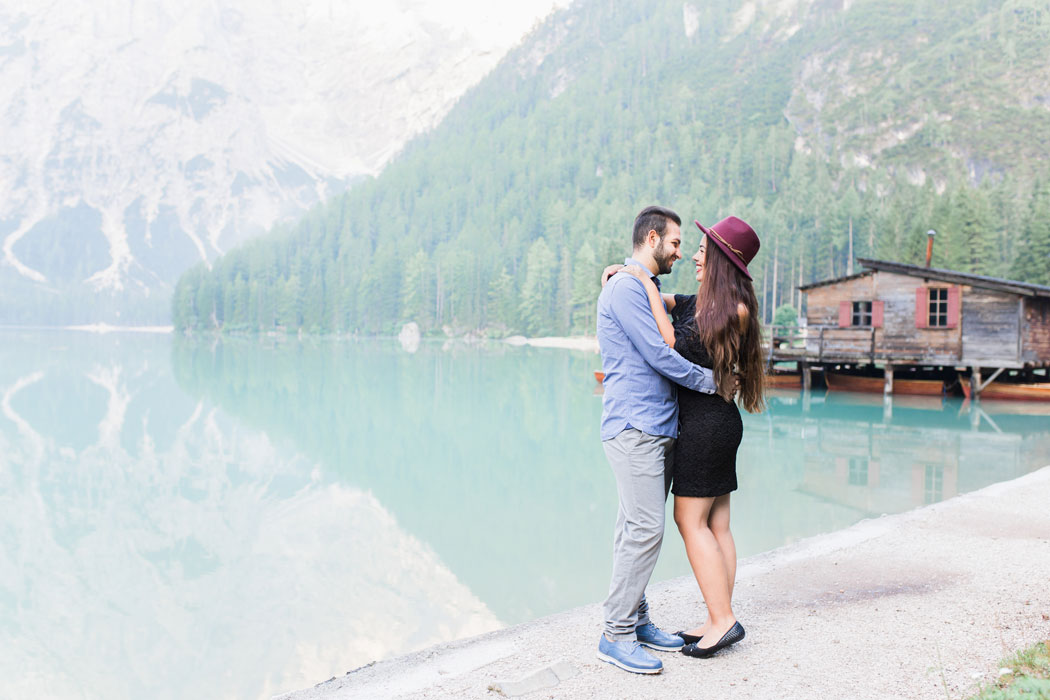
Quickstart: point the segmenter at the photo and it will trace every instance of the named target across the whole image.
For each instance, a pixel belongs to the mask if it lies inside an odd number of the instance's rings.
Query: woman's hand
[[[619,264],[614,264],[606,267],[603,271],[601,278],[601,284],[603,288],[610,277],[624,267],[623,265]]]
[[[621,268],[621,272],[629,274],[637,278],[641,281],[658,329],[665,343],[673,349],[675,345],[675,337],[672,324],[668,317],[664,302],[650,270],[640,266],[632,264]]]
[[[621,271],[636,277],[645,283],[646,282],[651,282],[652,274],[648,269],[635,265],[631,265],[627,266],[621,266]]]

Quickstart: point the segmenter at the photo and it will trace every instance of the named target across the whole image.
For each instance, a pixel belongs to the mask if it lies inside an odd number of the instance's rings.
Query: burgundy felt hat
[[[735,216],[729,216],[720,221],[709,228],[705,227],[698,221],[694,220],[695,225],[709,238],[707,239],[718,246],[748,279],[753,279],[748,270],[747,266],[760,249],[760,242],[758,236],[748,224]]]

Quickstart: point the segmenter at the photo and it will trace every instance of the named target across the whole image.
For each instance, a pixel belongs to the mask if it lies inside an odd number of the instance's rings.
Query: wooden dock
[[[797,327],[775,326],[766,327],[768,357],[771,369],[777,363],[795,363],[804,388],[811,387],[813,369],[861,374],[870,379],[877,372],[881,373],[884,394],[894,393],[894,375],[907,370],[908,376],[918,378],[919,374],[965,379],[968,396],[975,397],[997,380],[1030,387],[1016,395],[1050,399],[1050,287],[906,264],[858,258],[864,272],[799,287],[805,296],[805,324]]]

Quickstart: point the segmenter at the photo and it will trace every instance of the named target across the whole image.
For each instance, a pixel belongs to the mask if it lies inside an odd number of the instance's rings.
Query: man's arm
[[[604,268],[601,278],[601,286],[604,288],[610,278],[617,272],[626,267],[621,264],[613,264]],[[668,313],[672,311],[676,305],[675,295],[663,293],[661,296]]]
[[[662,375],[681,385],[702,393],[712,394],[717,391],[712,371],[689,362],[665,343],[661,336],[641,282],[624,279],[616,281],[610,300],[611,311],[628,337],[647,363]]]

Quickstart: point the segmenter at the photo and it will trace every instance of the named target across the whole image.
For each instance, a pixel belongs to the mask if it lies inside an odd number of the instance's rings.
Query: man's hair
[[[645,244],[649,230],[654,230],[662,240],[666,233],[667,220],[675,221],[676,225],[681,226],[681,218],[673,211],[664,207],[650,206],[642,210],[635,219],[633,231],[633,246],[636,250]]]

